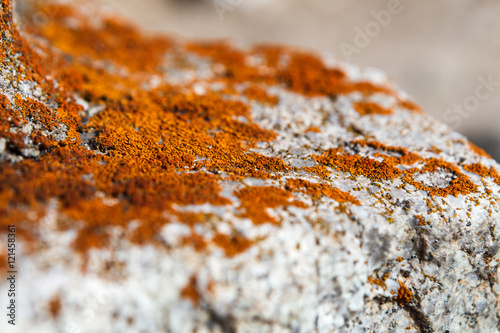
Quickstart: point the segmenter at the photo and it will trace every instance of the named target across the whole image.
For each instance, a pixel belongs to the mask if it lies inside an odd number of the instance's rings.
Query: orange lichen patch
[[[414,186],[418,189],[427,191],[430,196],[438,196],[445,197],[449,195],[455,196],[468,194],[477,192],[477,186],[465,175],[461,172],[459,168],[452,164],[443,160],[430,158],[426,160],[425,166],[420,170],[407,170],[407,172],[403,178],[403,181]],[[452,174],[454,178],[447,187],[443,188],[425,186],[421,183],[414,180],[413,174],[426,172],[433,173],[441,170],[446,171]]]
[[[367,157],[362,157],[358,155],[350,155],[344,152],[341,148],[329,149],[323,155],[315,156],[314,159],[318,162],[354,176],[364,175],[372,180],[388,180],[397,178],[401,178],[404,183],[414,185],[417,189],[428,191],[429,195],[434,196],[445,196],[450,195],[457,196],[461,194],[465,195],[471,193],[477,192],[477,186],[453,164],[439,159],[424,159],[416,154],[409,152],[405,148],[387,146],[377,142],[355,141],[352,144],[364,146],[369,146],[382,152],[380,153],[375,153],[374,157],[381,157],[385,160],[380,162]],[[413,176],[418,173],[422,173],[426,172],[433,173],[441,170],[447,171],[452,174],[454,178],[447,187],[443,188],[425,186],[421,183],[414,180]],[[401,165],[410,165],[424,160],[426,163],[422,169],[413,168],[403,171],[396,166]],[[387,155],[389,154],[395,154],[400,156]]]
[[[191,234],[192,235],[183,237],[182,242],[183,245],[189,246],[193,247],[196,251],[202,251],[206,248],[208,243],[207,242],[204,237],[192,230]]]
[[[54,143],[49,140],[48,135],[44,134],[41,130],[52,131],[65,125],[67,126],[65,131],[66,135],[66,141],[74,141],[79,137],[76,129],[80,124],[80,120],[77,114],[79,107],[75,107],[65,108],[66,104],[63,104],[62,107],[55,112],[51,110],[44,104],[30,98],[23,99],[19,94],[15,100],[16,106],[23,117],[23,122],[29,121],[42,126],[42,128],[32,128],[30,135],[30,137],[36,145],[42,149],[49,149]]]
[[[469,141],[467,141],[468,144],[470,148],[471,149],[477,154],[484,157],[488,158],[492,158],[491,156],[482,149]]]
[[[195,226],[196,224],[201,223],[207,220],[212,215],[204,213],[184,212],[180,212],[174,211],[173,214],[178,217],[179,221],[182,223],[186,224],[191,227]]]
[[[410,100],[406,100],[398,99],[398,104],[399,106],[414,112],[417,113],[424,113],[424,112],[421,107],[414,102]]]
[[[393,110],[385,108],[376,103],[370,102],[358,102],[354,104],[354,108],[359,114],[363,116],[368,115],[389,115],[393,114]]]
[[[246,238],[239,234],[229,235],[218,233],[213,237],[212,242],[219,247],[222,248],[227,256],[232,257],[247,250],[254,242]]]
[[[282,206],[292,206],[304,207],[304,203],[296,202],[289,200],[293,198],[291,193],[283,189],[271,186],[266,187],[250,187],[244,188],[234,193],[240,200],[242,205],[239,207],[244,209],[243,217],[248,217],[256,224],[270,223],[277,224],[278,222],[266,212],[266,208],[276,208]]]
[[[397,296],[395,296],[395,299],[399,305],[402,305],[410,303],[413,299],[413,292],[400,281],[398,281],[399,285],[398,291],[397,292]]]
[[[319,164],[312,167],[302,167],[303,170],[307,172],[312,173],[318,176],[323,179],[328,179],[328,178],[331,173],[324,165],[322,165]]]
[[[55,318],[60,314],[62,305],[61,304],[61,300],[59,296],[54,296],[50,301],[48,305],[48,310],[52,317]]]
[[[2,94],[0,94],[0,110],[2,110],[2,111],[10,109],[11,105],[6,96]]]
[[[386,87],[373,84],[369,82],[349,82],[344,72],[338,68],[330,68],[326,67],[322,60],[315,55],[303,52],[290,52],[290,60],[288,66],[284,69],[280,70],[277,77],[278,81],[284,84],[289,90],[303,94],[307,96],[333,96],[355,92],[360,92],[365,95],[368,95],[380,92],[382,93],[393,94],[393,91]]]
[[[344,153],[339,149],[329,149],[322,155],[314,157],[316,161],[323,164],[334,168],[339,171],[352,174],[354,176],[358,176],[362,175],[374,180],[385,180],[398,178],[404,173],[391,163],[379,162],[370,158],[367,158],[356,155],[351,155]]]
[[[128,98],[137,91],[137,85],[140,83],[131,76],[123,77],[119,75],[113,75],[103,68],[96,68],[76,62],[77,63],[66,63],[59,66],[57,73],[60,80],[60,85],[69,91],[76,91],[81,97],[98,105],[103,105],[109,103],[120,103],[125,104]]]
[[[14,110],[12,106],[5,95],[0,95],[0,137],[4,138],[9,140],[10,145],[15,149],[20,149],[25,147],[24,138],[23,133],[19,132],[14,132],[9,129],[21,126],[27,122],[23,119],[18,111]]]
[[[209,203],[215,205],[226,205],[231,203],[231,201],[217,194],[221,191],[218,181],[218,177],[210,174],[200,173],[188,173],[178,175],[168,179],[163,179],[157,184],[148,182],[148,179],[139,179],[131,183],[129,182],[123,192],[123,194],[128,195],[132,203],[141,206],[149,206],[154,207],[154,201],[163,199],[164,201],[182,204],[202,204]],[[162,192],[155,195],[154,191]],[[160,207],[161,209],[165,208],[167,205]]]
[[[107,246],[109,239],[109,227],[115,225],[124,225],[126,221],[125,215],[120,205],[109,206],[105,204],[99,199],[88,201],[82,201],[75,206],[64,210],[65,215],[69,218],[75,221],[82,221],[81,231],[78,234],[73,244],[76,251],[84,252],[92,248],[102,248]]]
[[[24,38],[20,35],[13,22],[12,9],[12,0],[1,0],[0,25],[0,29],[2,36],[0,45],[2,50],[0,57],[2,64],[9,66],[15,69],[17,74],[23,74],[25,79],[33,80],[39,83],[46,82],[44,78],[45,71],[39,62],[39,58],[30,48]],[[7,78],[18,81],[15,75]]]
[[[66,108],[63,106],[55,112],[51,110],[44,104],[30,98],[23,99],[18,94],[15,101],[17,106],[20,110],[25,120],[28,120],[34,122],[43,126],[46,130],[51,131],[64,125],[68,126],[66,132],[67,136],[66,140],[75,140],[78,136],[76,129],[81,123],[77,113],[81,109],[77,107],[71,108]],[[48,139],[42,134],[41,130],[33,130],[30,137],[43,148],[49,148],[50,144]]]
[[[321,132],[321,129],[319,127],[315,126],[310,126],[307,130],[306,128],[306,132],[310,132],[319,133]]]
[[[40,47],[44,56],[33,55],[27,44],[23,44],[27,68],[33,65],[34,71],[30,78],[39,83],[50,106],[18,95],[13,105],[1,94],[0,136],[8,138],[7,147],[15,152],[23,147],[24,136],[11,133],[10,129],[30,121],[47,130],[63,129],[67,140],[58,141],[50,135],[35,137],[32,131],[33,140],[42,153],[38,160],[25,159],[15,164],[0,163],[0,209],[6,221],[15,222],[25,219],[19,212],[22,207],[43,205],[53,198],[59,199],[62,219],[58,226],[76,230],[77,234],[73,247],[84,255],[88,249],[109,247],[110,227],[122,228],[130,241],[140,244],[150,243],[161,244],[158,235],[167,221],[163,212],[175,215],[173,204],[185,205],[198,204],[229,205],[231,201],[220,196],[220,172],[232,177],[275,178],[290,168],[280,159],[248,151],[259,142],[273,140],[277,135],[251,122],[249,106],[242,102],[227,100],[213,92],[200,96],[185,91],[183,87],[162,85],[148,90],[143,88],[148,73],[153,75],[167,47],[164,41],[153,38],[143,38],[131,28],[109,20],[99,27],[95,27],[73,10],[58,7],[53,21],[46,26],[28,25],[30,34],[46,40],[60,50]],[[75,94],[94,107],[103,107],[102,111],[91,117],[74,99]],[[201,250],[207,245],[201,236],[194,233],[182,242]],[[132,72],[124,76],[109,70],[101,64],[110,62],[127,68]],[[26,237],[36,221],[27,221],[19,231],[20,236]],[[4,54],[4,64],[20,49],[10,45],[12,50]],[[7,9],[2,22],[11,26],[11,16]],[[75,27],[66,26],[67,18],[76,16]],[[258,74],[251,67],[245,78]],[[114,205],[110,206],[100,199],[102,195]],[[241,65],[235,52],[236,69]],[[103,62],[90,61],[83,54]],[[132,220],[135,227],[128,228]],[[53,81],[42,79],[51,76]],[[186,217],[186,224],[193,222]],[[197,224],[206,221],[204,217]]]
[[[288,67],[279,73],[279,80],[285,84],[288,89],[308,95],[336,95],[338,87],[344,82],[345,77],[345,73],[338,69],[330,69],[325,66],[320,58],[314,55],[306,53],[297,53],[292,54]]]
[[[379,142],[375,141],[358,140],[352,142],[353,145],[357,145],[365,147],[368,146],[380,152],[375,153],[374,156],[379,156],[384,158],[384,161],[395,165],[398,164],[411,165],[415,163],[423,160],[423,158],[416,154],[408,151],[409,150],[401,147],[396,147],[385,145]]]
[[[376,285],[385,289],[387,288],[386,284],[385,280],[386,281],[389,276],[389,273],[385,273],[381,278],[378,278],[373,276],[369,276],[367,280],[367,282],[373,285]]]
[[[30,98],[23,99],[19,94],[16,98],[16,106],[20,108],[22,114],[26,120],[32,121],[36,121],[44,125],[47,130],[51,131],[60,126],[56,115],[47,107],[43,104]]]
[[[350,203],[355,205],[359,205],[360,203],[357,199],[348,193],[333,187],[326,184],[318,183],[314,183],[301,179],[289,179],[286,184],[286,188],[291,191],[293,191],[305,193],[312,197],[314,201],[315,200],[319,199],[320,196],[323,195],[341,203]]]
[[[129,221],[134,220],[139,224],[129,233],[129,237],[132,242],[141,245],[150,243],[159,245],[163,245],[163,241],[159,235],[164,225],[169,222],[157,208],[148,206],[142,207],[135,207],[130,209],[128,216]]]
[[[15,116],[15,114],[11,114],[7,113],[6,112],[10,110],[11,112],[11,104],[6,96],[2,94],[0,94],[0,112],[5,112],[5,113],[1,115],[7,118]]]
[[[75,57],[87,56],[101,60],[110,60],[118,65],[124,66],[133,71],[154,71],[161,63],[164,55],[171,43],[168,39],[161,37],[149,37],[139,34],[136,29],[114,18],[103,19],[99,26],[93,25],[87,17],[78,14],[78,11],[68,7],[51,4],[45,5],[44,9],[54,14],[45,26],[36,32],[50,41],[53,46],[66,53]],[[67,23],[70,18],[72,24]]]
[[[495,183],[499,185],[500,187],[500,176],[496,170],[495,168],[491,167],[489,169],[480,163],[474,163],[476,164],[469,165],[465,165],[463,168],[467,171],[475,173],[483,177],[491,177]]]
[[[419,226],[422,226],[426,224],[426,222],[424,218],[420,215],[415,215],[414,217],[418,222]]]
[[[221,169],[231,174],[241,176],[245,175],[257,178],[265,179],[270,178],[278,178],[272,173],[277,172],[283,172],[288,170],[288,168],[284,162],[280,158],[262,156],[258,154],[250,153],[240,156],[236,155],[230,159],[235,162],[233,166],[225,166]],[[263,171],[261,170],[269,170],[271,173]],[[248,170],[252,168],[255,170]]]
[[[6,204],[3,200],[12,198],[15,195],[13,191],[6,193],[4,192],[0,192],[0,214],[0,233],[5,237],[7,237],[3,234],[8,232],[8,225],[16,225],[16,239],[22,239],[27,240],[26,248],[27,252],[31,252],[33,250],[32,241],[36,239],[37,230],[32,229],[32,224],[28,222],[27,213],[25,210],[21,210],[21,208],[13,208]],[[7,258],[7,254],[4,251],[5,257],[3,258]]]
[[[279,103],[279,98],[276,96],[268,94],[267,91],[256,85],[251,85],[250,87],[244,90],[244,94],[251,100],[254,100],[261,103],[271,105],[269,106],[274,106]]]
[[[190,279],[186,285],[181,289],[180,293],[181,297],[188,299],[194,304],[192,305],[198,306],[200,302],[201,297],[200,293],[198,289],[197,278],[195,275],[192,275]]]
[[[6,272],[8,271],[8,266],[7,256],[8,258],[7,252],[3,251],[0,251],[0,273],[1,271],[0,276],[2,279],[5,274],[6,276]],[[2,226],[3,228],[3,225]]]
[[[0,136],[7,139],[7,151],[20,156],[26,137],[21,131],[13,131],[30,121],[38,127],[29,136],[42,154],[36,159],[24,158],[17,163],[0,162],[0,225],[20,222],[18,236],[31,240],[35,238],[37,221],[28,219],[22,211],[46,206],[50,199],[57,199],[60,212],[59,227],[76,231],[73,248],[83,255],[88,249],[107,247],[112,240],[110,230],[119,228],[128,240],[138,244],[162,244],[158,234],[169,220],[164,216],[176,216],[175,206],[204,204],[231,205],[230,200],[221,196],[220,181],[242,177],[277,179],[291,169],[282,158],[270,157],[249,151],[259,143],[274,140],[277,134],[252,123],[250,107],[241,101],[229,100],[216,93],[208,93],[202,96],[190,92],[187,86],[154,85],[151,79],[160,65],[175,69],[176,62],[163,62],[164,56],[170,51],[168,39],[142,36],[131,27],[112,19],[105,19],[96,27],[78,11],[62,6],[52,7],[53,19],[47,25],[27,24],[29,36],[38,41],[33,49],[19,34],[12,23],[11,1],[1,0],[2,66],[19,74],[12,78],[32,81],[43,91],[40,100],[18,96],[10,102],[0,94]],[[329,68],[316,56],[281,48],[259,47],[248,52],[238,51],[222,43],[194,43],[187,46],[189,50],[210,57],[223,69],[214,80],[226,83],[226,90],[235,93],[235,83],[251,84],[246,96],[262,102],[275,103],[274,97],[263,95],[265,85],[279,85],[307,96],[330,96],[354,92],[395,94],[390,89],[367,82],[351,83],[340,69]],[[340,150],[331,150],[316,159],[324,165],[303,169],[326,179],[329,174],[326,165],[342,171],[377,179],[392,179],[403,175],[395,163],[410,164],[419,159],[405,151],[378,145],[383,162],[346,154]],[[256,223],[279,223],[265,211],[269,208],[306,205],[293,200],[292,192],[274,187],[252,187],[235,192],[241,202],[241,213]],[[252,242],[237,235],[228,239],[219,234],[212,241],[231,255],[244,251]],[[322,187],[311,191],[340,201],[357,202],[348,193]],[[184,244],[203,251],[208,241],[194,232],[182,240]],[[191,226],[209,221],[206,216],[177,215],[181,221]],[[251,66],[248,56],[261,56],[267,64]],[[62,130],[67,139],[45,132]],[[76,102],[76,96],[85,101],[86,109]]]
[[[234,83],[247,81],[252,82],[275,83],[275,79],[269,75],[264,75],[259,72],[258,69],[247,65],[246,60],[247,54],[232,47],[226,42],[215,42],[205,43],[201,42],[195,43],[190,43],[186,46],[187,50],[212,59],[217,63],[224,65],[224,70],[219,75],[219,79]]]
[[[77,159],[82,159],[83,163],[88,157],[88,152],[83,151],[70,153],[65,147],[61,147],[56,151],[52,157],[42,156],[39,161],[25,160],[16,164],[1,163],[0,184],[0,193],[10,192],[15,195],[9,198],[12,204],[19,204],[35,206],[37,202],[45,202],[51,198],[59,198],[64,206],[69,206],[92,195],[95,189],[91,183],[81,178],[82,174],[89,169],[82,166],[78,166],[70,165]],[[64,156],[61,156],[62,153],[68,153]]]
[[[346,93],[358,92],[364,94],[362,95],[368,96],[372,94],[379,93],[390,95],[394,95],[396,93],[388,87],[380,85],[375,84],[370,82],[365,82],[358,82],[350,83],[346,84],[346,85],[342,91]]]
[[[288,54],[289,50],[286,46],[281,46],[266,44],[262,44],[254,46],[253,53],[257,55],[262,56],[265,58],[267,65],[270,69],[278,68],[280,64],[280,61],[283,56]]]
[[[293,51],[283,47],[273,47],[259,46],[247,53],[235,49],[224,42],[214,42],[210,43],[192,43],[187,46],[188,50],[210,58],[216,62],[224,65],[225,69],[218,78],[233,83],[248,81],[253,82],[260,82],[268,84],[281,84],[290,90],[308,96],[333,96],[355,92],[360,92],[365,95],[377,93],[384,93],[393,95],[394,91],[386,87],[367,82],[350,82],[343,71],[338,68],[328,68],[318,56],[304,52]],[[252,55],[263,55],[267,62],[267,66],[276,70],[263,72],[246,64],[246,58]],[[281,64],[280,60],[285,54],[289,60],[286,64]]]

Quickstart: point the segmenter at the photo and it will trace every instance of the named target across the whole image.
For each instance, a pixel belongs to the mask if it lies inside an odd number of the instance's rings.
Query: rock
[[[15,225],[15,264],[7,263],[7,246],[2,246],[1,274],[15,268],[18,316],[15,327],[23,332],[420,332],[498,332],[499,316],[498,239],[500,166],[466,138],[429,117],[380,71],[361,69],[310,53],[285,47],[208,42],[189,42],[168,37],[146,36],[119,20],[60,5],[25,4],[22,35],[12,23],[10,0],[1,1],[2,54],[1,58],[0,135],[4,147],[0,152],[0,219],[2,234]],[[41,8],[52,18],[44,24],[29,19]],[[6,295],[10,286],[5,277],[0,284],[0,294]],[[0,325],[2,332],[12,328],[4,319]]]

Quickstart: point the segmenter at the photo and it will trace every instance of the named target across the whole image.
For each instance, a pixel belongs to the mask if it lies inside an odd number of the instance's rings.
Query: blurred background
[[[343,60],[348,60],[359,65],[379,68],[385,71],[431,115],[464,134],[500,161],[500,38],[500,0],[261,0],[96,0],[108,9],[126,17],[142,27],[155,32],[166,32],[185,37],[198,39],[215,38],[232,38],[255,42],[269,42],[293,45],[329,53]]]

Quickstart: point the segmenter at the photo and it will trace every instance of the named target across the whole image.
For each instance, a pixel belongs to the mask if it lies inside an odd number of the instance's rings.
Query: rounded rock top
[[[500,167],[488,154],[428,115],[380,71],[360,68],[308,51],[277,45],[251,45],[226,41],[191,41],[165,36],[149,35],[116,18],[82,7],[32,1],[19,5],[19,18],[13,21],[11,0],[1,0],[0,148],[0,234],[15,240],[14,252],[4,244],[0,250],[0,293],[7,296],[10,286],[8,271],[16,271],[16,327],[24,332],[382,332],[498,332],[500,323],[499,232],[495,227],[500,220]],[[0,330],[9,332],[12,326],[5,318],[0,323]]]

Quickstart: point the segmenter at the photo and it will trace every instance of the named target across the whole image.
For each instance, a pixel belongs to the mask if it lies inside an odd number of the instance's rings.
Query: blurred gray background
[[[500,161],[500,40],[500,0],[399,0],[400,4],[384,23],[377,33],[375,18],[371,12],[388,11],[394,0],[147,0],[97,0],[107,9],[124,16],[150,31],[165,32],[194,39],[219,38],[233,38],[256,42],[271,42],[293,45],[330,53],[340,59],[346,60],[341,48],[342,42],[355,46],[356,29],[372,29],[369,44],[358,49],[349,60],[359,65],[380,68],[386,72],[430,114],[468,136],[470,140],[482,147]],[[482,99],[475,99],[476,89],[481,83],[480,77],[498,82],[498,87],[482,87]],[[469,103],[464,117],[455,111],[448,111],[456,104],[461,105]]]

